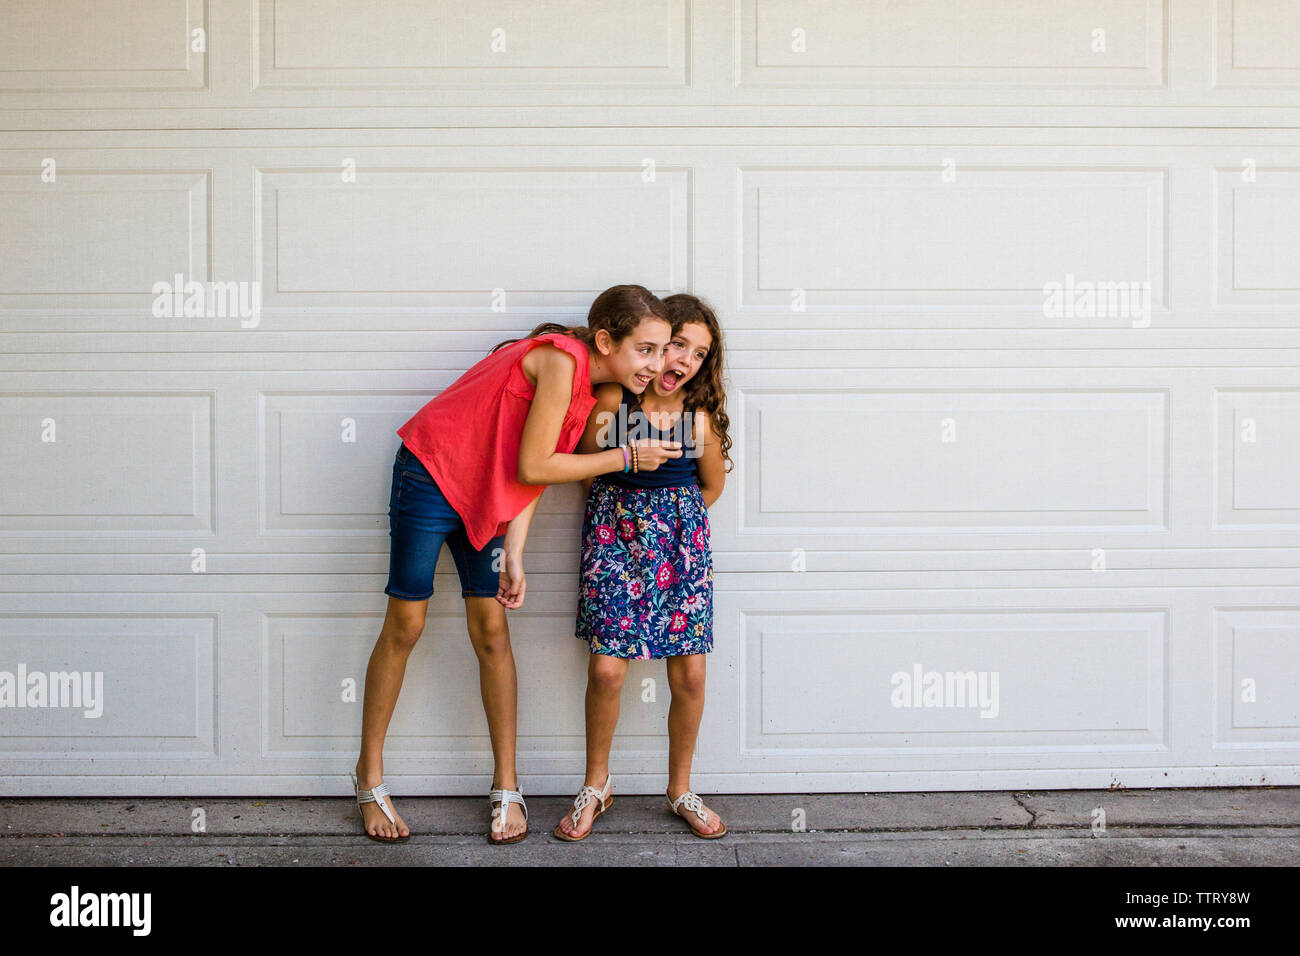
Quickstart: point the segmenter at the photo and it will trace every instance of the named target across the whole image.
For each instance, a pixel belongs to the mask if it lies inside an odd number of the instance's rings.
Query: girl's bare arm
[[[568,454],[555,451],[572,392],[576,363],[571,355],[553,346],[543,346],[536,349],[541,354],[537,369],[537,385],[521,438],[518,466],[518,480],[525,484],[558,484],[590,478],[623,468],[623,453],[618,447],[589,454]],[[680,448],[680,442],[662,442],[664,448]]]
[[[518,465],[518,479],[521,483],[547,485],[576,481],[612,470],[615,454],[621,460],[621,452],[614,448],[598,455],[563,454],[555,451],[572,393],[576,364],[574,357],[552,345],[538,348],[537,380],[534,396],[522,433]]]
[[[616,417],[622,396],[622,388],[616,383],[603,383],[595,388],[596,403],[589,416],[586,428],[575,451],[586,454],[603,451],[596,439],[601,430]],[[594,477],[582,478],[583,497],[584,501],[589,494]],[[620,459],[619,464],[613,470],[621,470],[624,462]]]
[[[542,495],[538,495],[533,501],[522,510],[509,524],[506,531],[504,548],[507,555],[522,555],[531,523]]]
[[[725,464],[721,453],[720,444],[712,428],[710,416],[705,411],[696,411],[695,416],[695,440],[702,445],[700,456],[697,461],[698,481],[706,508],[711,506],[721,495],[725,482]]]

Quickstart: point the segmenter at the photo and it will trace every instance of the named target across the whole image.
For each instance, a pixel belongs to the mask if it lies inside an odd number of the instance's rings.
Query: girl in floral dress
[[[722,381],[723,345],[721,329],[711,308],[693,295],[678,294],[664,299],[673,327],[661,375],[639,394],[616,382],[600,386],[578,451],[596,451],[631,441],[626,468],[583,481],[587,495],[575,636],[588,641],[590,649],[586,703],[587,762],[584,786],[553,833],[559,840],[576,841],[586,838],[595,819],[612,805],[612,782],[607,765],[629,660],[665,658],[670,689],[668,807],[687,820],[695,836],[710,839],[725,835],[726,827],[690,788],[691,761],[703,708],[706,654],[712,649],[713,579],[708,508],[722,494],[731,443]],[[637,439],[682,442],[682,454],[647,471],[637,459]]]

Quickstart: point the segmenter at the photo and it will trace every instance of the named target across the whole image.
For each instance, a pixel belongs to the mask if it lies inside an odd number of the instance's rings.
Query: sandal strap
[[[698,795],[691,791],[687,791],[674,801],[670,801],[673,811],[683,816],[679,809],[679,805],[683,805],[687,811],[694,811],[704,824],[708,822],[708,815],[702,811],[703,801]]]
[[[390,795],[390,791],[387,785],[383,782],[370,789],[360,789],[354,773],[352,778],[357,801],[359,806],[366,803],[376,802],[390,823],[396,823],[395,817],[384,797]]]
[[[498,815],[504,818],[511,801],[519,804],[523,810],[526,822],[528,818],[528,811],[527,806],[520,791],[505,789],[490,790],[488,797],[490,804],[500,803],[499,807],[492,807],[492,818],[496,819]]]
[[[603,790],[586,785],[581,788],[573,803],[573,808],[569,815],[571,821],[576,827],[580,819],[582,811],[590,803],[594,800],[598,800],[603,804],[605,798],[608,794],[612,784],[612,775],[609,775]]]

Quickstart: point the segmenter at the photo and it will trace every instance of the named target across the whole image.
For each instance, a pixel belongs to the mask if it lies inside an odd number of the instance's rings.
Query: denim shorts
[[[405,600],[426,600],[433,594],[434,572],[441,548],[446,543],[455,563],[462,587],[462,597],[494,597],[498,594],[500,563],[494,569],[493,564],[504,556],[504,535],[495,536],[479,551],[471,546],[463,520],[446,499],[428,469],[402,444],[394,461],[390,501],[390,572],[385,594]]]

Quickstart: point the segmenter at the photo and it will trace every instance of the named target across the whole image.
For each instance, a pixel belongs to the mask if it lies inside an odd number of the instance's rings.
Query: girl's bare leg
[[[704,705],[706,654],[668,657],[666,661],[671,700],[668,718],[669,744],[669,778],[667,794],[670,800],[675,800],[690,789],[691,767]],[[692,813],[691,826],[705,833],[715,833],[721,826],[720,818],[705,805],[701,808],[708,816],[708,823],[703,823]]]
[[[385,620],[369,660],[364,686],[362,740],[361,751],[355,770],[360,788],[369,790],[383,781],[383,749],[387,731],[403,682],[407,659],[422,634],[429,600],[410,601],[389,596]],[[361,808],[367,833],[382,837],[408,836],[410,831],[390,798],[386,798],[397,822],[392,824],[375,802],[363,804]]]
[[[610,750],[619,715],[622,688],[628,665],[627,659],[594,653],[590,655],[586,696],[586,744],[587,756],[584,784],[602,791],[608,780]],[[574,825],[567,812],[559,824],[560,830],[577,837],[589,829],[595,814],[596,802],[592,801],[581,812],[578,824]]]
[[[509,635],[506,610],[494,597],[465,597],[467,628],[479,665],[480,687],[484,709],[488,724],[494,759],[493,789],[519,790],[516,772],[517,700],[517,676]],[[526,823],[522,808],[513,800],[507,807],[507,816],[502,829],[493,835],[493,840],[504,840],[524,832]]]

